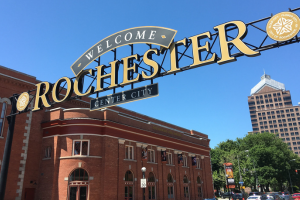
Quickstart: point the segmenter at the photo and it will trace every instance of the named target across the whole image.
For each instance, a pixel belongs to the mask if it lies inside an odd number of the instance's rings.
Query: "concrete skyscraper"
[[[269,75],[264,74],[261,78],[261,81],[255,86],[251,89],[251,93],[248,98],[248,102],[251,120],[253,131],[253,133],[258,133],[269,132],[275,134],[288,144],[289,148],[296,154],[300,154],[300,110],[299,105],[293,106],[292,103],[290,91],[286,90],[284,84],[276,81],[272,79]]]

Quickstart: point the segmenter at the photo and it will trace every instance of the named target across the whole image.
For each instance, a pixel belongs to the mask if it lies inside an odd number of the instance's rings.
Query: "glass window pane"
[[[129,186],[129,198],[132,198],[133,196],[133,187],[131,186]]]
[[[74,181],[78,181],[80,176],[79,172],[80,174],[79,169],[76,169],[74,173],[75,174]]]
[[[80,187],[80,198],[78,199],[82,200],[86,200],[87,198],[87,187]]]
[[[88,141],[83,141],[82,144],[82,155],[88,155]]]
[[[79,169],[79,180],[82,181],[83,181],[84,171],[83,169]]]
[[[155,188],[156,187],[152,186],[152,199],[155,199]]]
[[[125,186],[125,197],[128,197],[128,188],[129,187]]]
[[[77,191],[77,187],[71,187],[70,190],[70,200],[78,200],[76,199]]]
[[[129,159],[128,152],[128,146],[126,146],[125,149],[125,159]]]
[[[74,144],[74,155],[80,155],[80,148],[81,142],[80,141],[76,141]]]
[[[132,147],[129,147],[129,159],[133,159],[132,156],[133,151],[132,153]]]

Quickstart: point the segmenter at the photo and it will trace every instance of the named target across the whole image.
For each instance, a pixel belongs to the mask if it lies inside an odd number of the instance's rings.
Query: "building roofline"
[[[15,72],[20,74],[25,75],[29,77],[37,79],[36,78],[35,76],[32,76],[28,74],[15,70],[5,67],[1,65],[0,64],[0,68],[3,68],[7,70]]]

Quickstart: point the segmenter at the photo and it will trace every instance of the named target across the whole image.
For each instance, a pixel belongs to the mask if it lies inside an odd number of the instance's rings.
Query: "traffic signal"
[[[296,174],[298,174],[297,171],[297,169],[295,170]]]

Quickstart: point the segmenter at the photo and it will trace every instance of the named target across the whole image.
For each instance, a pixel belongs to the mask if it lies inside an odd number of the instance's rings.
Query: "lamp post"
[[[144,167],[141,168],[143,179],[145,179],[145,176],[146,168]],[[143,200],[145,200],[145,187],[143,187]]]
[[[255,188],[256,190],[256,186],[258,183],[257,175],[255,167],[254,161],[252,160],[253,165],[255,174]],[[246,153],[250,152],[248,151],[250,150],[245,150]],[[249,157],[248,153],[247,156]],[[251,161],[251,158],[250,159]]]
[[[292,182],[291,179],[289,169],[288,171],[290,182],[292,193],[294,193],[293,190]],[[291,161],[295,161],[297,159],[293,159],[288,162],[290,163]]]

